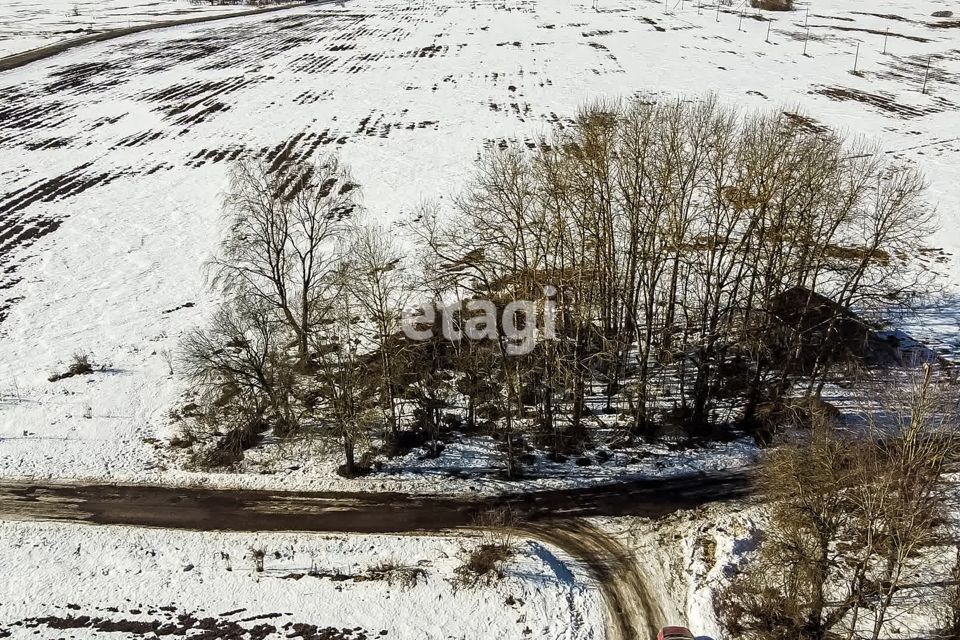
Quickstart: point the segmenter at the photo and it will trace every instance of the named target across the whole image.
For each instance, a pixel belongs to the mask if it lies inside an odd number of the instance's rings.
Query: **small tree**
[[[378,382],[370,373],[371,350],[358,331],[361,307],[355,298],[343,284],[351,275],[344,262],[336,280],[339,285],[337,294],[326,310],[326,320],[313,337],[314,361],[312,365],[312,386],[307,398],[307,403],[321,435],[339,447],[343,455],[344,464],[340,469],[341,476],[352,477],[365,470],[357,466],[356,447],[367,439],[371,431],[378,423],[382,424],[382,414],[378,409],[376,398]]]
[[[359,222],[351,226],[348,238],[348,245],[341,268],[349,275],[342,280],[343,287],[357,304],[362,321],[356,324],[356,337],[363,339],[377,356],[380,399],[391,436],[395,438],[400,426],[397,397],[399,359],[405,343],[399,339],[403,310],[408,301],[411,288],[403,263],[403,253],[388,229],[378,224]]]
[[[189,378],[200,386],[207,407],[224,409],[228,404],[233,414],[239,417],[243,431],[258,428],[266,421],[271,421],[278,435],[286,435],[299,429],[299,416],[290,399],[294,382],[282,344],[284,334],[281,323],[270,308],[260,299],[239,296],[219,309],[208,328],[194,330],[185,337],[181,345],[183,370]]]
[[[324,320],[337,289],[333,281],[346,219],[354,209],[353,194],[355,186],[335,156],[318,163],[286,163],[243,160],[234,167],[224,205],[228,227],[221,252],[211,264],[214,272],[213,285],[226,297],[209,327],[190,332],[182,343],[184,373],[203,390],[204,409],[199,412],[215,435],[230,425],[218,448],[229,450],[215,460],[235,461],[237,449],[251,444],[252,435],[270,426],[282,438],[301,431],[304,409],[300,399],[301,378],[309,362],[310,338]]]

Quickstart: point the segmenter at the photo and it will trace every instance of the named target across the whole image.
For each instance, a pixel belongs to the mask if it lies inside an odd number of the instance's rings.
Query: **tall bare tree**
[[[329,277],[336,258],[336,245],[344,230],[344,221],[355,210],[354,185],[347,170],[334,155],[316,163],[289,163],[278,166],[255,160],[242,160],[234,167],[225,201],[229,230],[221,252],[213,263],[217,283],[228,293],[255,297],[277,310],[294,335],[298,355],[302,363],[307,360],[310,337],[329,301],[328,286],[323,280]]]
[[[377,223],[359,221],[351,225],[343,267],[349,275],[343,282],[344,289],[351,294],[359,306],[365,321],[357,326],[357,332],[368,340],[370,347],[379,357],[380,394],[391,436],[395,437],[400,427],[397,388],[399,380],[398,359],[405,344],[399,339],[403,312],[409,303],[413,288],[404,264],[404,254],[390,229]]]

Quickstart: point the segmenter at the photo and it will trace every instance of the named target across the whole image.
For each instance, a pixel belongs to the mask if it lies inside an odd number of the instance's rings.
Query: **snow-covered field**
[[[354,640],[549,638],[559,640],[602,639],[605,613],[599,591],[582,566],[558,550],[534,541],[516,540],[516,555],[505,564],[504,577],[476,587],[455,586],[456,569],[478,541],[470,538],[199,533],[62,524],[0,522],[0,568],[0,638],[53,638],[152,637],[153,622],[164,631],[181,630],[186,637],[223,638],[288,638]],[[421,571],[414,586],[390,582],[376,572],[388,564]],[[264,551],[263,572],[257,571],[253,552]],[[340,634],[322,635],[330,627]]]
[[[218,302],[208,294],[202,267],[220,238],[219,202],[230,160],[251,149],[273,159],[338,151],[352,167],[370,214],[389,222],[400,220],[425,198],[447,202],[471,174],[473,160],[483,148],[511,142],[533,144],[537,136],[565,123],[582,102],[599,97],[642,95],[695,96],[709,90],[747,109],[803,111],[812,123],[869,136],[887,153],[926,171],[943,227],[935,242],[955,255],[960,245],[960,18],[932,18],[934,11],[956,9],[948,0],[819,0],[792,13],[762,13],[688,2],[601,0],[597,6],[579,0],[443,0],[413,4],[396,0],[351,0],[346,6],[302,8],[276,15],[158,31],[82,48],[0,76],[0,459],[0,475],[175,480],[151,441],[171,435],[168,416],[185,387],[164,359],[186,330],[204,322]],[[101,372],[52,383],[46,379],[80,350],[89,353]],[[335,486],[330,464],[294,474],[312,486]],[[255,480],[225,479],[221,481],[284,484],[290,476],[278,474]],[[960,263],[954,258],[946,268],[953,282],[960,282]],[[392,482],[386,473],[369,482]],[[949,335],[953,320],[939,322]]]
[[[207,14],[231,13],[248,8],[241,5],[223,5],[195,4],[187,0],[5,0],[0,6],[0,58],[88,34],[107,30]]]

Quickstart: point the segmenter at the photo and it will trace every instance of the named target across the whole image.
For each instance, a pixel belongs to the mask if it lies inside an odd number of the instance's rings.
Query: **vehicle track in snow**
[[[667,624],[666,615],[650,588],[648,581],[632,552],[613,536],[583,519],[573,519],[544,523],[536,523],[522,526],[518,529],[530,536],[558,547],[586,564],[603,594],[607,612],[607,640],[632,640],[645,637],[654,638],[661,627]]]

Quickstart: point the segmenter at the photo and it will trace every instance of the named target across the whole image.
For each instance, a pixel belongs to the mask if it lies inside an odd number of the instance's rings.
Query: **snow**
[[[597,588],[581,565],[558,550],[535,541],[515,540],[516,555],[506,563],[503,578],[470,589],[451,583],[466,551],[478,544],[478,539],[467,537],[347,536],[296,534],[201,533],[57,523],[1,522],[0,564],[6,578],[0,582],[0,637],[35,638],[37,630],[14,623],[37,617],[89,616],[114,621],[174,622],[181,614],[237,621],[246,629],[265,622],[281,629],[285,623],[306,623],[320,627],[363,628],[368,638],[402,639],[517,638],[521,637],[584,640],[604,638],[604,608]],[[425,572],[414,587],[361,578],[383,563],[396,563]],[[73,638],[103,638],[94,628],[70,629]],[[253,550],[264,550],[264,572],[256,571]],[[50,637],[52,630],[40,625],[40,637]],[[335,578],[340,576],[361,576],[360,580]],[[269,637],[293,637],[281,632]]]
[[[195,4],[187,0],[6,0],[0,6],[0,58],[96,32],[194,16],[204,14],[231,13],[248,8],[241,5],[223,5]]]
[[[599,463],[595,451],[586,452],[591,461],[590,466],[577,466],[578,456],[572,456],[564,463],[551,462],[541,450],[537,452],[535,462],[524,466],[524,478],[513,480],[502,479],[503,460],[494,440],[487,436],[464,436],[455,433],[438,458],[427,457],[427,447],[418,448],[403,456],[390,459],[378,457],[383,467],[367,476],[346,480],[335,473],[341,461],[335,454],[311,447],[281,447],[276,442],[248,452],[239,468],[230,473],[186,472],[174,454],[166,466],[139,473],[118,472],[109,477],[122,481],[137,482],[157,482],[182,486],[235,487],[266,489],[329,491],[384,491],[429,494],[453,494],[490,495],[507,492],[580,488],[636,479],[663,478],[745,468],[754,464],[760,452],[754,443],[746,438],[729,443],[714,443],[694,448],[671,448],[665,445],[640,445],[625,451],[610,452],[610,460]],[[98,476],[92,475],[83,479],[98,480]]]
[[[395,224],[426,199],[447,203],[469,179],[476,156],[485,147],[513,141],[530,143],[571,116],[582,102],[598,97],[648,95],[695,97],[708,90],[749,110],[784,109],[803,112],[821,124],[873,139],[892,157],[925,170],[942,224],[935,243],[954,254],[960,246],[960,135],[956,110],[960,100],[960,29],[931,27],[933,11],[951,8],[947,0],[818,0],[811,7],[806,57],[804,12],[761,14],[774,21],[767,44],[767,22],[734,12],[683,1],[667,11],[661,3],[600,0],[597,10],[578,0],[471,1],[449,0],[412,4],[395,0],[353,0],[343,7],[308,7],[277,15],[160,30],[79,49],[0,75],[0,109],[6,110],[0,140],[0,220],[0,301],[0,402],[0,475],[7,477],[72,477],[133,481],[208,482],[233,485],[429,489],[441,475],[422,469],[342,484],[327,460],[309,461],[295,471],[272,468],[273,475],[201,476],[171,469],[153,442],[172,435],[168,412],[177,406],[187,385],[168,370],[163,352],[175,349],[184,331],[204,323],[218,303],[207,289],[203,265],[216,249],[222,230],[218,208],[230,157],[247,149],[307,155],[338,150],[353,169],[370,215]],[[46,378],[65,368],[76,351],[86,351],[104,371],[52,383]],[[479,439],[449,450],[450,463],[488,445]],[[954,256],[945,267],[952,284],[960,283],[960,264]],[[927,93],[920,93],[926,60],[932,61]],[[746,459],[737,443],[729,452],[732,465]],[[953,323],[946,320],[935,324],[947,342]],[[859,41],[858,75],[851,73]],[[627,473],[657,473],[656,469],[636,468]],[[909,333],[923,343],[922,327]]]

